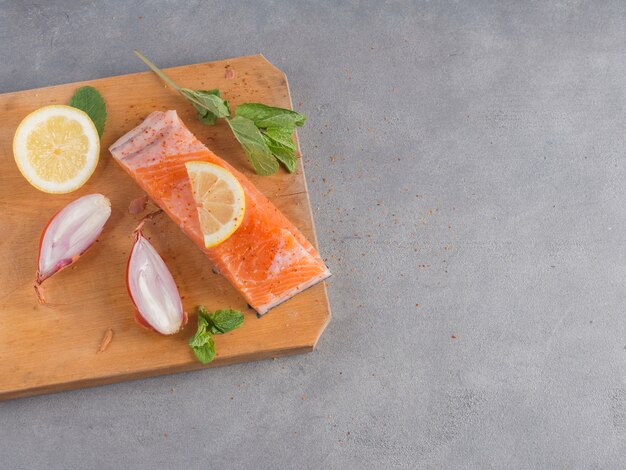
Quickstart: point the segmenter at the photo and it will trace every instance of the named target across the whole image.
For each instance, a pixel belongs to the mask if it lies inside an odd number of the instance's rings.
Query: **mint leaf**
[[[204,306],[200,305],[198,307],[199,322],[201,318],[202,319],[203,319],[207,327],[208,325],[208,319],[209,313],[207,309]]]
[[[293,128],[270,127],[262,131],[266,144],[274,155],[286,168],[290,173],[295,171],[297,165],[296,148],[296,144],[293,138]]]
[[[241,116],[237,116],[227,120],[235,136],[243,147],[246,154],[255,171],[260,175],[266,176],[275,173],[278,169],[278,162],[267,145],[263,136],[252,120]]]
[[[100,137],[101,137],[104,131],[105,123],[107,116],[106,105],[104,100],[96,88],[89,86],[85,86],[78,89],[70,100],[70,106],[84,111],[90,118],[94,124]]]
[[[208,315],[209,325],[210,331],[215,334],[222,334],[233,330],[241,326],[244,321],[244,316],[240,311],[229,309],[221,309],[223,310],[218,310]]]
[[[290,155],[286,154],[283,155],[275,154],[275,156],[285,167],[289,173],[292,173],[296,170],[298,158],[294,155]]]
[[[296,144],[293,138],[294,129],[292,128],[271,127],[262,131],[268,146],[274,154],[280,154],[295,155],[296,149]]]
[[[208,312],[201,306],[198,313],[198,327],[194,336],[189,340],[189,344],[198,359],[204,364],[211,362],[215,356],[215,346],[211,332],[208,330],[209,324],[207,318]]]
[[[214,125],[217,118],[222,118],[230,116],[230,110],[228,101],[222,99],[218,89],[208,90],[193,90],[185,88],[181,88],[180,93],[189,99],[198,112],[198,119],[205,124],[210,125]]]
[[[216,355],[215,344],[212,335],[209,333],[207,333],[207,340],[204,344],[197,346],[191,346],[198,360],[204,364],[208,364],[210,362],[214,359]]]
[[[237,107],[235,112],[236,116],[245,117],[252,120],[258,128],[282,127],[291,128],[303,126],[306,121],[306,116],[291,110],[282,108],[272,107],[259,103],[243,103]]]
[[[198,319],[198,328],[194,336],[189,339],[189,344],[192,348],[196,347],[200,347],[208,343],[209,339],[211,336],[207,330],[208,326],[208,321],[199,314]]]
[[[189,341],[189,345],[193,348],[198,348],[203,346],[208,343],[211,337],[211,334],[205,330],[201,332],[199,330]]]

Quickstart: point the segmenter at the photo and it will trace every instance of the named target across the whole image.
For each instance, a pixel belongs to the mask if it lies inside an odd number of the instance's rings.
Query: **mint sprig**
[[[229,309],[222,309],[209,313],[204,306],[198,306],[198,327],[194,336],[189,340],[189,344],[198,359],[204,364],[211,362],[216,356],[215,344],[213,337],[214,334],[223,334],[233,330],[241,326],[244,321],[244,316],[240,311]]]
[[[168,77],[153,63],[136,49],[135,54],[153,71],[172,88],[188,99],[198,111],[198,119],[205,124],[213,126],[218,118],[226,119],[235,137],[242,146],[253,168],[257,174],[266,176],[275,173],[279,167],[279,161],[291,174],[297,168],[297,150],[293,135],[296,127],[300,127],[305,124],[306,116],[288,109],[273,107],[258,103],[244,103],[238,106],[235,111],[235,117],[230,117],[231,112],[228,101],[222,99],[219,90],[196,90],[180,87]]]

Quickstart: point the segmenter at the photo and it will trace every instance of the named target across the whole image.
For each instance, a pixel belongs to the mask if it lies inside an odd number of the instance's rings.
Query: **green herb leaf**
[[[272,107],[259,103],[243,103],[237,107],[235,112],[236,116],[245,117],[252,120],[258,128],[282,127],[287,128],[291,128],[303,126],[306,121],[306,116],[291,110],[276,107]]]
[[[243,314],[239,311],[228,309],[218,310],[210,314],[204,306],[198,306],[198,327],[194,336],[189,340],[189,344],[198,359],[204,364],[211,362],[216,357],[215,343],[212,335],[225,333],[237,328],[243,324],[244,319]]]
[[[293,173],[297,167],[297,163],[298,159],[295,155],[286,155],[288,154],[281,155],[275,154],[276,158],[283,164],[289,173]]]
[[[198,309],[199,321],[201,318],[205,320],[205,321],[208,326],[208,319],[209,313],[207,309],[204,306],[200,305],[199,304]]]
[[[295,155],[296,151],[296,144],[293,138],[294,129],[292,128],[271,127],[262,131],[269,148],[275,154],[282,154]]]
[[[189,344],[192,348],[195,347],[200,347],[207,343],[210,336],[207,331],[208,327],[208,322],[205,316],[199,310],[198,321],[198,327],[196,332],[194,336],[189,340]]]
[[[247,156],[255,171],[260,175],[266,176],[275,173],[278,169],[278,162],[267,145],[263,136],[252,120],[240,116],[236,116],[227,120],[236,138],[242,145]]]
[[[291,173],[295,170],[297,165],[296,144],[293,138],[293,128],[271,127],[262,132],[266,143],[268,147],[279,161],[283,163],[287,170]]]
[[[218,89],[210,90],[193,90],[181,87],[180,92],[184,96],[191,100],[192,105],[198,110],[198,119],[205,124],[210,125],[214,125],[217,118],[224,118],[230,116],[230,110],[228,101],[222,99]]]
[[[100,137],[101,137],[104,131],[105,123],[107,116],[106,105],[104,100],[96,88],[89,86],[84,86],[77,90],[70,101],[69,105],[83,111],[90,117],[94,124]]]
[[[209,325],[210,331],[215,334],[222,334],[233,330],[241,326],[244,321],[244,317],[241,311],[229,309],[220,309],[208,315]]]
[[[211,362],[214,358],[216,354],[214,341],[211,332],[208,330],[209,324],[205,314],[199,308],[198,323],[198,328],[194,336],[189,340],[189,344],[198,359],[204,364]]]
[[[199,329],[193,337],[189,339],[189,344],[192,348],[201,347],[208,343],[209,339],[211,336],[205,329],[202,331]]]
[[[190,345],[199,361],[203,363],[203,364],[207,364],[213,360],[216,355],[215,344],[213,338],[211,334],[207,332],[206,335],[206,341],[201,345]]]

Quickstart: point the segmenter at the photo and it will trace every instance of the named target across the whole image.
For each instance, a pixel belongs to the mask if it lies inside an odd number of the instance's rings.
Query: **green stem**
[[[134,49],[134,53],[155,73],[164,81],[171,87],[188,100],[206,110],[212,111],[202,103],[193,97],[183,92],[185,90],[192,91],[181,87],[174,82],[166,75],[152,62],[139,51]]]
[[[139,51],[134,49],[134,53],[154,72],[164,81],[174,89],[179,92],[181,91],[181,87],[174,82],[166,75],[152,62]]]

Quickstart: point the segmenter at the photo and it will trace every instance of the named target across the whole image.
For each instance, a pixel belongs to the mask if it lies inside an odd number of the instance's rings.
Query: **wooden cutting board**
[[[129,202],[144,193],[118,165],[107,151],[112,142],[139,123],[152,111],[175,109],[192,132],[211,149],[246,174],[273,203],[316,245],[311,209],[301,161],[296,172],[290,175],[283,171],[271,177],[260,177],[253,173],[242,150],[225,123],[210,127],[200,123],[192,106],[166,86],[151,72],[140,73],[0,95],[0,400],[279,356],[311,351],[331,317],[325,285],[321,283],[289,300],[259,319],[243,299],[225,278],[213,273],[210,262],[168,217],[161,215],[146,225],[145,232],[166,262],[178,284],[185,308],[190,314],[189,325],[180,333],[168,338],[143,329],[133,321],[133,308],[125,287],[125,271],[134,228],[143,216],[128,213]],[[77,88],[87,84],[96,87],[107,101],[108,115],[98,167],[89,182],[77,192],[67,195],[49,195],[32,188],[20,174],[13,159],[12,140],[17,125],[29,112],[48,104],[66,104]],[[73,266],[45,282],[46,298],[54,307],[39,306],[33,288],[39,240],[43,226],[56,211],[79,196],[96,192],[106,195],[112,201],[112,215],[99,241]],[[258,55],[168,69],[167,73],[179,84],[194,89],[219,88],[234,108],[237,104],[250,101],[288,108],[292,106],[286,76],[262,56]],[[197,361],[186,343],[196,330],[198,303],[210,309],[235,308],[245,312],[245,325],[234,332],[216,337],[217,358],[207,367]],[[115,334],[106,352],[98,353],[103,336],[110,327]],[[156,208],[150,203],[145,213]]]

